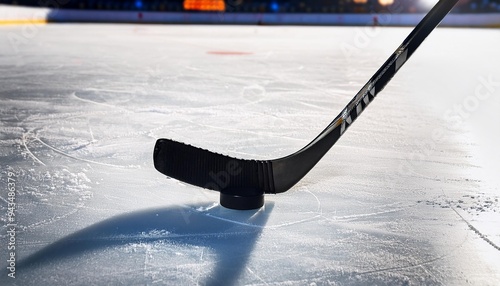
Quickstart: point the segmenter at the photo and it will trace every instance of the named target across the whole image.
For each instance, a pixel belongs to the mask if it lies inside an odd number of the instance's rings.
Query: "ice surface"
[[[411,30],[402,28],[104,25],[53,24],[35,27],[28,34],[25,27],[0,27],[0,104],[1,208],[1,285],[343,285],[500,284],[499,123],[500,111],[499,29],[436,29],[386,88],[324,158],[299,184],[285,194],[266,196],[265,208],[257,211],[233,211],[218,206],[218,194],[163,177],[152,167],[152,152],[156,138],[166,137],[240,158],[270,159],[290,154],[308,143],[333,119]],[[15,188],[16,258],[16,279],[8,277],[8,191],[11,186]]]

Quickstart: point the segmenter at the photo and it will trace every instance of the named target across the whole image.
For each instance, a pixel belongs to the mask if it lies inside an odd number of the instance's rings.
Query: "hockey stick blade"
[[[253,209],[261,207],[264,202],[264,194],[273,194],[285,192],[303,178],[328,151],[368,105],[386,85],[424,40],[451,10],[458,0],[440,0],[419,23],[396,50],[354,97],[334,120],[308,145],[293,154],[282,158],[271,160],[247,160],[234,158],[168,139],[159,139],[156,143],[153,156],[155,169],[168,176],[193,185],[218,191],[221,195],[221,205],[234,209]]]

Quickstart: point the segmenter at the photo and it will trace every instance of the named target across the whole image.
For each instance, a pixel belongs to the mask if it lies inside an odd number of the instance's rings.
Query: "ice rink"
[[[266,196],[265,208],[255,211],[230,211],[218,205],[219,194],[166,178],[154,169],[152,159],[153,147],[157,138],[168,138],[244,159],[272,159],[290,154],[303,147],[322,131],[406,37],[411,28],[363,27],[341,27],[51,24],[42,26],[0,26],[0,153],[1,285],[500,285],[500,131],[500,29],[437,28],[342,138],[301,182],[284,194]],[[15,211],[8,206],[15,201]]]

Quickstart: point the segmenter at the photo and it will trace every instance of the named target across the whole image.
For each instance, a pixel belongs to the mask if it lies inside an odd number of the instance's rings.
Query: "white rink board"
[[[76,23],[81,22],[108,23],[159,23],[182,24],[238,24],[243,25],[247,24],[254,25],[329,25],[352,26],[371,26],[375,24],[382,26],[415,26],[425,15],[421,13],[406,14],[392,13],[339,14],[316,13],[260,13],[204,12],[195,13],[185,12],[151,12],[145,11],[83,10],[65,9],[63,4],[52,8],[39,8],[4,5],[0,5],[0,23],[15,20],[36,23],[41,20],[52,22]],[[465,14],[451,13],[442,21],[441,26],[456,27],[500,27],[500,13],[475,13]]]

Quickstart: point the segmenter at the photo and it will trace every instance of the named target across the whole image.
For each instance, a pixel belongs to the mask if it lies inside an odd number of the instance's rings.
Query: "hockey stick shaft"
[[[288,178],[302,178],[328,151],[344,133],[347,129],[358,117],[379,92],[380,93],[386,85],[432,31],[443,19],[459,0],[440,0],[418,24],[406,38],[403,42],[353,98],[334,120],[315,139],[302,149],[292,155],[279,159],[273,161],[274,190],[269,191],[279,193],[287,190],[296,183]],[[289,168],[291,164],[295,168]]]
[[[372,101],[375,96],[382,91],[387,84],[402,66],[410,57],[432,31],[443,19],[459,0],[440,0],[433,8],[418,24],[396,50],[377,71],[332,122],[318,137],[318,138],[332,127],[342,123],[341,136],[345,131],[359,115],[367,104]]]

